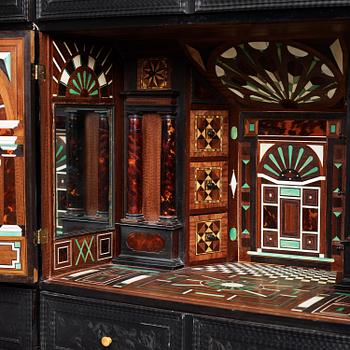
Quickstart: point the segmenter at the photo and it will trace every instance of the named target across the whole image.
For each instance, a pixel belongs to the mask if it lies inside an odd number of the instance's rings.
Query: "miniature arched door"
[[[293,142],[289,141],[282,142],[259,142],[259,160],[257,172],[258,179],[257,194],[258,202],[257,249],[263,252],[268,252],[300,254],[306,256],[324,256],[325,252],[325,208],[326,198],[324,162],[324,143],[315,143]]]

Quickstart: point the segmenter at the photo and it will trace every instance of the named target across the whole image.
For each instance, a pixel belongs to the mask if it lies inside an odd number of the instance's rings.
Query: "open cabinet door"
[[[38,280],[37,265],[37,257],[34,240],[34,231],[36,226],[35,193],[36,185],[34,147],[35,140],[34,113],[32,101],[34,84],[32,78],[31,70],[34,59],[34,32],[25,31],[19,32],[13,31],[11,32],[0,32],[0,282],[33,283]]]

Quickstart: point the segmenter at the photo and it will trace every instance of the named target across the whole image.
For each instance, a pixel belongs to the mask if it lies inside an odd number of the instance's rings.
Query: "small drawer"
[[[160,311],[148,308],[138,307],[100,300],[74,297],[48,293],[44,292],[42,296],[42,308],[41,349],[54,350],[89,350],[93,349],[126,350],[134,349],[145,350],[150,349],[155,350],[182,349],[182,319],[181,314]]]

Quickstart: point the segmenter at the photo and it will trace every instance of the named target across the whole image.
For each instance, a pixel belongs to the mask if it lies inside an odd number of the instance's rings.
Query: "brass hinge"
[[[48,239],[48,231],[45,229],[38,229],[38,230],[34,232],[34,243],[38,245],[45,244],[47,243]]]
[[[46,78],[46,68],[44,65],[36,64],[32,64],[32,79],[35,80],[45,80]]]

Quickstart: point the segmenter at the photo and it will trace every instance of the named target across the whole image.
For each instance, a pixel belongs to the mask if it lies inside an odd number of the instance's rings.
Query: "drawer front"
[[[330,350],[343,350],[350,349],[350,337],[332,333],[289,327],[273,325],[265,325],[252,322],[233,320],[228,320],[209,318],[195,318],[193,322],[193,349],[198,350],[302,350]]]
[[[32,331],[33,327],[33,319],[34,299],[35,293],[33,290],[16,288],[8,288],[0,286],[0,350],[7,350],[17,349],[26,350],[31,350],[33,347],[33,335]]]
[[[15,22],[28,20],[29,12],[29,0],[2,0],[0,3],[0,22]]]
[[[44,292],[42,296],[41,317],[41,342],[42,350],[84,350],[98,349],[121,350],[151,350],[182,349],[182,318],[180,314],[156,311],[152,309],[121,305],[116,303],[91,299],[71,297]],[[107,338],[111,344],[105,348],[101,342]]]
[[[104,16],[118,16],[141,15],[148,15],[169,14],[184,13],[187,9],[187,0],[146,0],[148,1],[140,0],[129,1],[125,0],[117,0],[113,1],[107,0],[39,0],[37,7],[37,18],[40,19],[62,18],[60,19],[75,18],[94,18]]]

